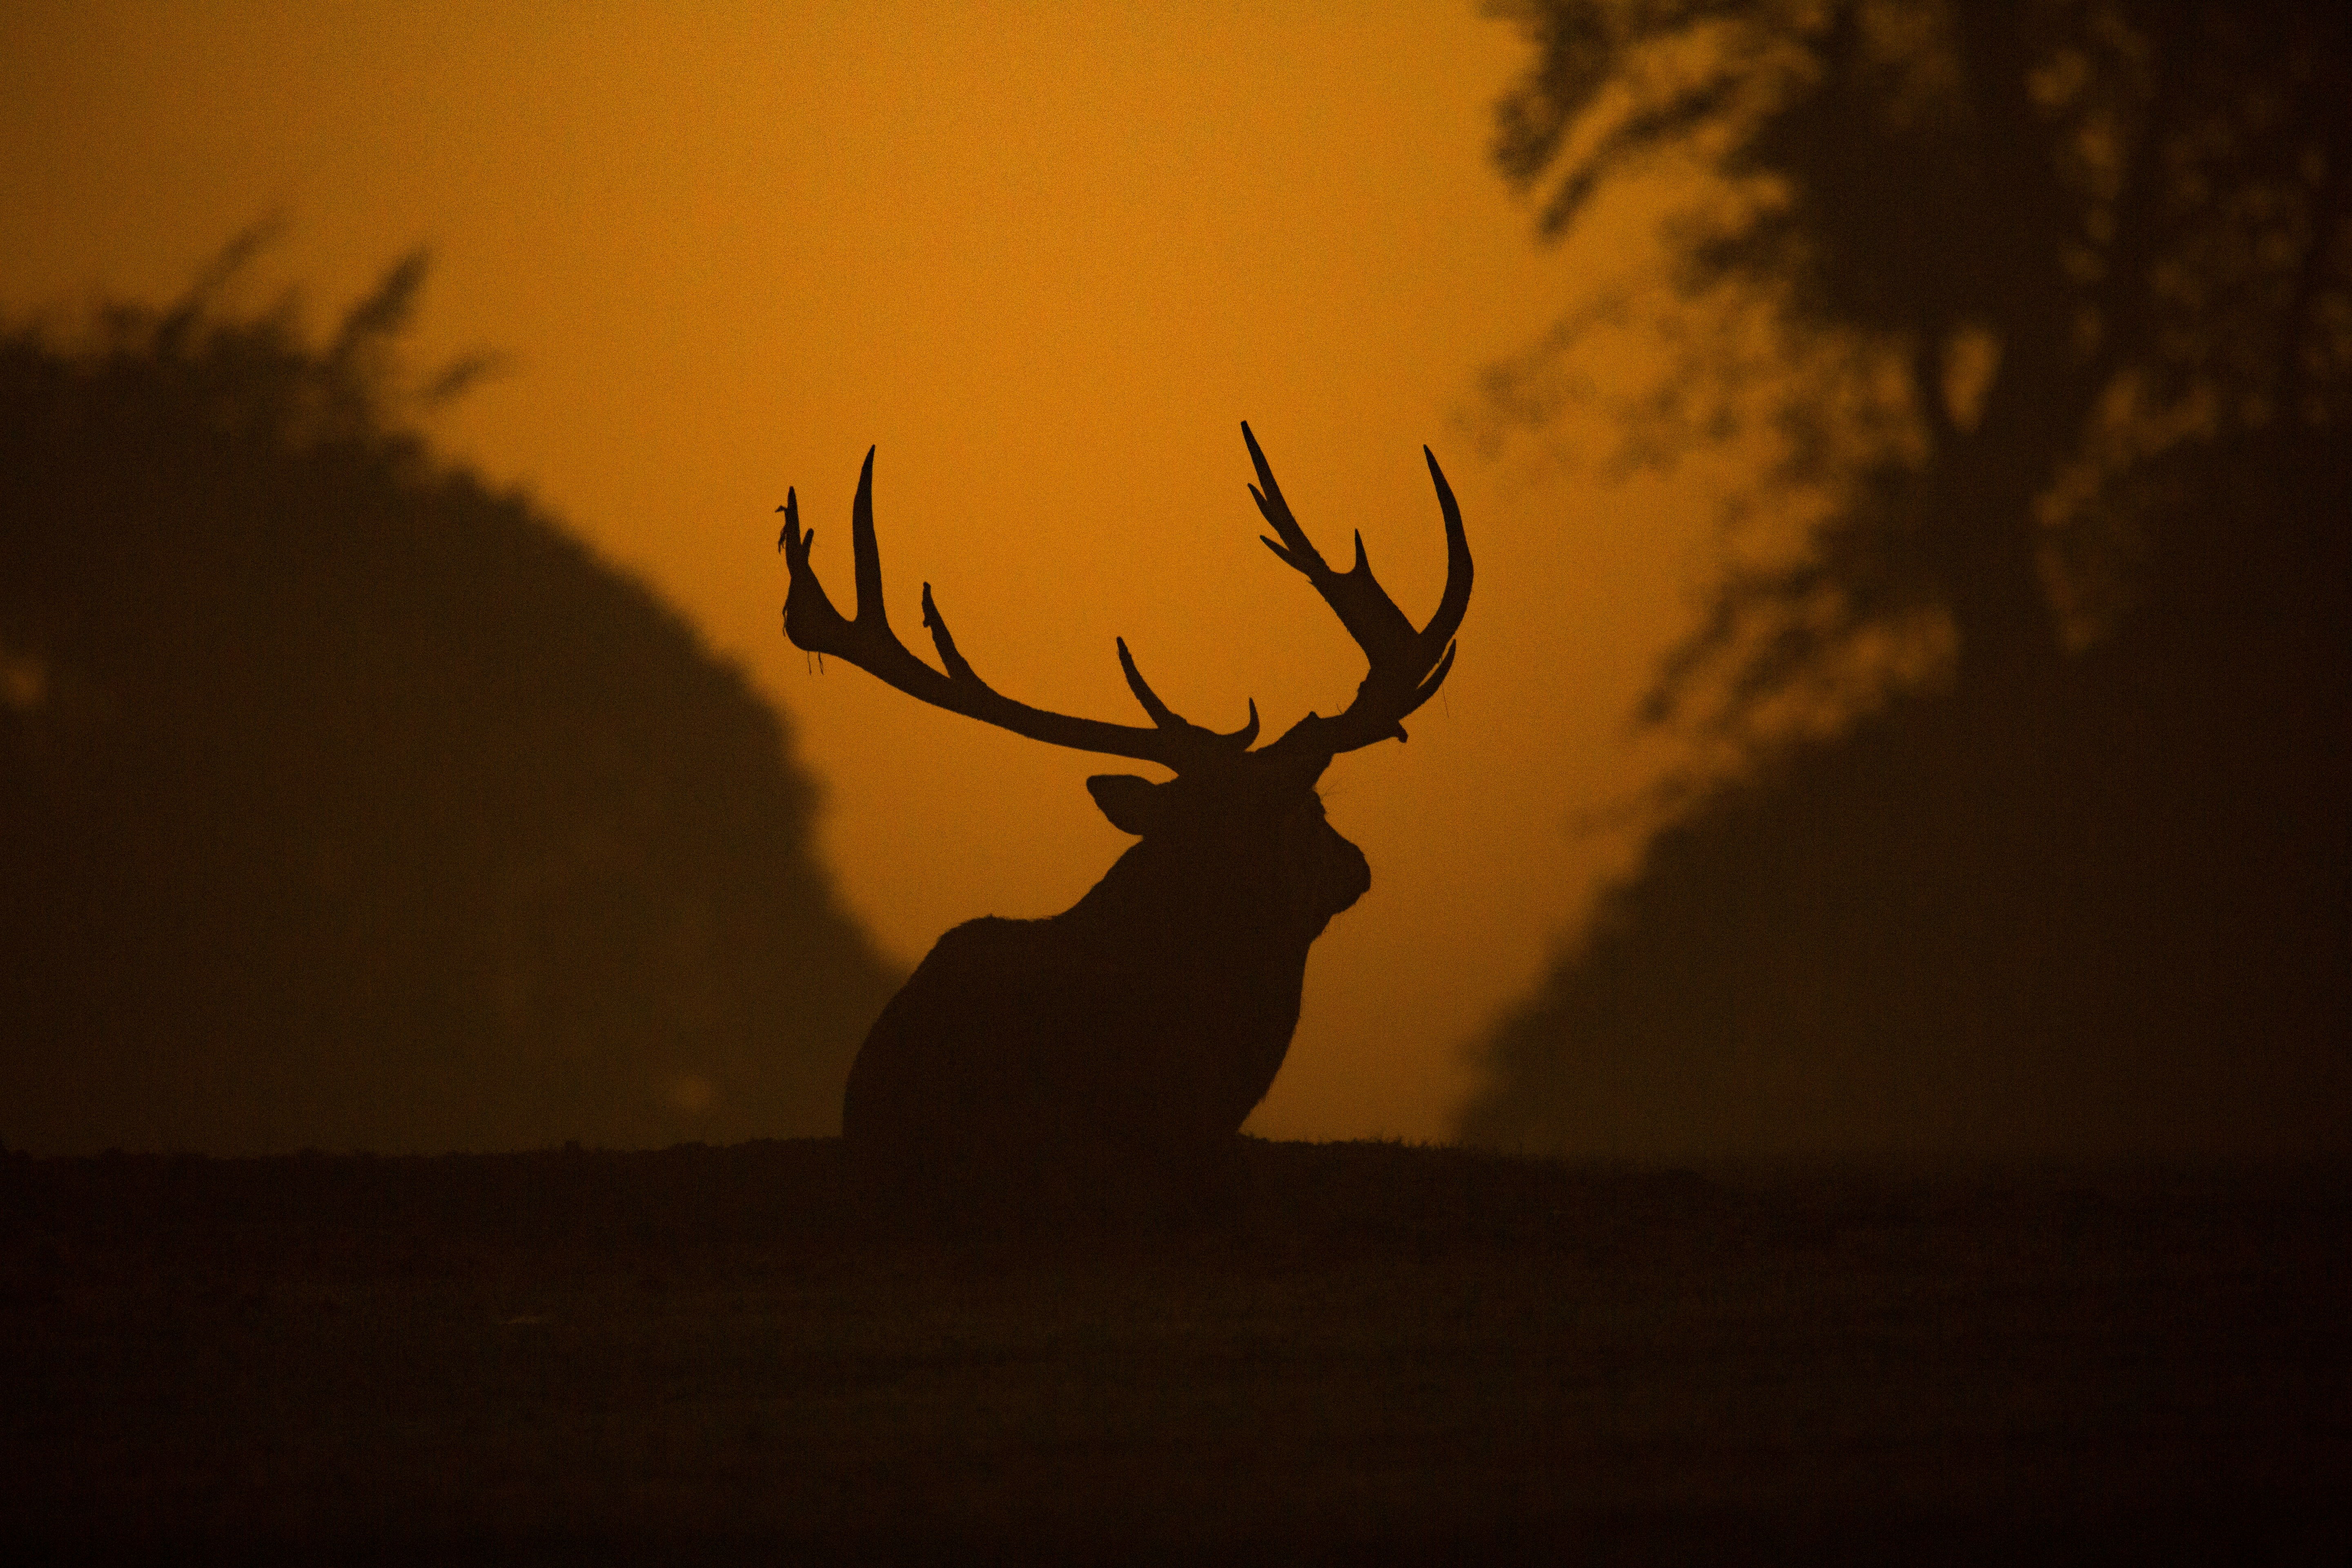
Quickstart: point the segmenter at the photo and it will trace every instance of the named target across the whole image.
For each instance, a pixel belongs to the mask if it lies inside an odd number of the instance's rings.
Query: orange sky
[[[1253,1130],[1276,1136],[1444,1136],[1469,1084],[1465,1045],[1528,984],[1624,846],[1572,827],[1649,777],[1624,718],[1704,571],[1708,528],[1695,481],[1610,488],[1587,470],[1486,454],[1473,433],[1476,372],[1529,342],[1589,287],[1644,270],[1637,227],[1620,218],[1547,252],[1485,161],[1491,104],[1522,62],[1521,41],[1459,0],[1240,6],[1093,5],[95,4],[16,3],[0,20],[0,301],[13,310],[176,292],[232,233],[274,211],[292,226],[246,288],[254,303],[297,284],[320,321],[418,242],[436,250],[419,357],[504,350],[513,367],[434,423],[446,448],[531,493],[680,605],[792,715],[802,762],[829,786],[823,839],[848,900],[887,947],[910,963],[946,926],[976,914],[1045,915],[1076,899],[1129,842],[1098,817],[1080,781],[1129,765],[1049,749],[923,707],[838,664],[819,679],[780,637],[774,507],[797,485],[824,577],[848,604],[847,511],[860,458],[877,442],[877,517],[895,618],[910,628],[928,578],[969,658],[998,689],[1038,706],[1137,723],[1111,646],[1123,634],[1158,691],[1195,721],[1230,729],[1255,696],[1273,735],[1308,709],[1343,706],[1362,663],[1326,607],[1261,547],[1237,421],[1251,419],[1300,519],[1330,555],[1360,527],[1384,584],[1418,622],[1433,605],[1444,568],[1440,520],[1418,449],[1433,445],[1462,500],[1479,573],[1454,673],[1411,741],[1342,757],[1324,780],[1331,818],[1371,859],[1374,888],[1317,946],[1297,1044]]]

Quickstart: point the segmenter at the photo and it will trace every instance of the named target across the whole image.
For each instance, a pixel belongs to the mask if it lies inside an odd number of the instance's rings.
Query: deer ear
[[[1120,830],[1138,837],[1146,837],[1160,819],[1156,796],[1161,786],[1138,775],[1093,775],[1087,780],[1087,787],[1106,816]]]

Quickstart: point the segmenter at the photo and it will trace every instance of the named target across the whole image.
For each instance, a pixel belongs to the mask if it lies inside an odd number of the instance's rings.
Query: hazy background
[[[1297,1043],[1254,1130],[1276,1136],[1446,1135],[1472,1081],[1465,1047],[1541,967],[1626,837],[1572,830],[1578,813],[1625,798],[1657,764],[1628,738],[1626,717],[1662,648],[1685,626],[1706,527],[1697,475],[1611,489],[1591,473],[1481,455],[1475,374],[1540,331],[1579,289],[1644,268],[1636,225],[1608,219],[1549,252],[1488,161],[1494,102],[1527,58],[1520,36],[1454,0],[1346,5],[15,5],[0,23],[0,300],[17,310],[176,295],[230,236],[268,213],[288,226],[236,291],[256,306],[295,286],[325,322],[417,243],[436,258],[413,347],[424,363],[488,347],[509,365],[431,422],[446,450],[529,492],[675,603],[790,716],[798,759],[826,785],[822,842],[851,909],[903,963],[962,918],[1051,913],[1080,895],[1124,846],[1080,787],[1101,764],[925,709],[846,668],[815,678],[781,637],[772,509],[797,485],[828,579],[846,588],[846,511],[859,458],[877,442],[877,516],[895,611],[908,623],[927,579],[991,682],[1036,705],[1131,721],[1111,642],[1123,634],[1158,689],[1195,721],[1229,729],[1255,696],[1271,731],[1351,693],[1361,662],[1326,608],[1258,545],[1237,421],[1252,419],[1303,522],[1332,552],[1360,528],[1385,584],[1418,619],[1442,582],[1442,533],[1418,447],[1434,447],[1462,499],[1480,573],[1456,670],[1410,742],[1342,758],[1325,780],[1333,821],[1370,856],[1375,889],[1318,944]]]
[[[1389,589],[1419,619],[1438,594],[1443,537],[1418,448],[1433,445],[1460,493],[1480,572],[1454,677],[1400,745],[1342,758],[1323,793],[1374,867],[1373,893],[1318,943],[1297,1046],[1254,1130],[1280,1136],[1406,1135],[1585,1154],[2306,1152],[2352,1144],[2352,21],[2338,5],[2162,0],[1492,1],[1493,21],[1449,6],[827,10],[18,10],[0,36],[6,468],[22,531],[0,538],[0,727],[27,892],[0,914],[42,1046],[0,1062],[77,1117],[119,1098],[74,1077],[98,1040],[158,1115],[188,1109],[167,1072],[242,1097],[252,1147],[303,1135],[254,1052],[346,1106],[345,1145],[457,1138],[410,1068],[453,1108],[515,1068],[474,1143],[717,1139],[830,1126],[833,1086],[880,990],[952,922],[1066,908],[1124,847],[1080,787],[1105,765],[940,713],[783,643],[775,503],[797,486],[834,591],[847,592],[847,501],[871,443],[886,576],[908,627],[926,580],[992,683],[1041,708],[1131,721],[1113,637],[1192,721],[1230,729],[1255,697],[1269,733],[1349,699],[1362,662],[1326,606],[1258,547],[1236,421],[1252,421],[1306,527],[1335,552],[1360,529]],[[505,373],[423,418],[452,475],[415,461],[392,374],[489,351]],[[177,299],[257,218],[285,236],[189,312],[104,306]],[[67,687],[86,676],[139,711],[69,736]],[[559,1100],[594,1058],[606,1120]],[[174,530],[180,470],[215,487]],[[308,957],[341,921],[389,934]],[[145,1023],[92,1022],[136,988]],[[180,1013],[217,991],[210,1033]]]

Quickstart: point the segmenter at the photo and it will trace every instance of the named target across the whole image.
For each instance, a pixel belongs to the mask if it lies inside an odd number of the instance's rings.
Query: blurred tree
[[[116,1145],[242,1152],[310,1145],[392,1151],[712,1140],[833,1131],[846,1065],[892,979],[836,903],[810,845],[815,789],[792,763],[779,717],[644,587],[597,561],[541,510],[433,458],[409,416],[480,373],[476,360],[409,387],[394,352],[425,269],[422,254],[403,260],[322,346],[306,340],[290,310],[239,318],[215,304],[245,245],[172,309],[111,306],[76,341],[20,325],[0,339],[0,825],[7,874],[0,908],[0,1130],[13,1146],[61,1151]]]
[[[1698,631],[1668,662],[1647,711],[1735,729],[1769,719],[1779,700],[1848,708],[1921,673],[1967,683],[2032,679],[2151,598],[2204,593],[2181,569],[2205,553],[2203,512],[2180,493],[2184,455],[2255,437],[2340,431],[2352,406],[2352,11],[2326,0],[2250,6],[2173,0],[1496,0],[1535,46],[1535,66],[1502,106],[1496,158],[1507,178],[1539,195],[1542,229],[1563,233],[1610,183],[1672,171],[1681,178],[1672,326],[1685,350],[1635,426],[1634,453],[1667,463],[1712,440],[1769,433],[1776,458],[1739,510],[1809,520],[1794,550],[1727,574]],[[1495,377],[1496,408],[1548,417],[1580,335],[1564,329]],[[1760,314],[1769,322],[1762,350],[1738,335]],[[2147,478],[2171,457],[2161,495]]]
[[[1464,1123],[1485,1142],[1628,1152],[1824,1149],[2341,1148],[2352,1144],[2352,866],[2346,844],[2352,608],[2352,10],[2308,0],[2251,7],[2184,0],[1513,0],[1537,61],[1502,109],[1496,159],[1559,234],[1612,182],[1656,177],[1682,194],[1664,323],[1680,348],[1654,396],[1626,413],[1627,461],[1672,463],[1716,442],[1769,454],[1732,515],[1780,521],[1777,547],[1739,541],[1697,630],[1668,659],[1643,712],[1739,760],[1681,804],[1540,989],[1489,1041],[1493,1079]],[[1541,421],[1558,411],[1590,310],[1493,378],[1499,417]]]

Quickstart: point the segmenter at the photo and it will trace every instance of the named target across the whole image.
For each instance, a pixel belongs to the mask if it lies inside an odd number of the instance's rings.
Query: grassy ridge
[[[1230,1183],[1204,1210],[1117,1223],[1102,1213],[910,1215],[879,1205],[829,1141],[648,1152],[378,1158],[0,1160],[0,1532],[66,1542],[414,1547],[458,1540],[732,1551],[749,1537],[825,1545],[992,1543],[1018,1552],[1255,1546],[1378,1552],[1452,1546],[1673,1556],[1725,1546],[1867,1556],[1900,1544],[1971,1557],[2004,1539],[2325,1545],[2347,1539],[2334,1482],[2352,1471],[2351,1186],[2339,1168],[1938,1173],[1829,1167],[1650,1172],[1381,1144],[1241,1144]]]

